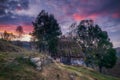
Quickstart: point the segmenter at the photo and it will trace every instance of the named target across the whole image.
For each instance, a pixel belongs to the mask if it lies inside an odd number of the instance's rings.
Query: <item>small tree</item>
[[[16,36],[12,33],[8,33],[7,31],[3,31],[5,32],[1,35],[2,39],[9,41],[10,41],[16,38]]]
[[[51,54],[52,52],[51,56],[55,56],[55,54],[57,50],[57,44],[58,38],[61,33],[61,31],[58,23],[57,22],[57,21],[52,14],[49,14],[43,10],[42,10],[38,16],[37,17],[35,21],[36,22],[33,22],[34,29],[33,33],[33,37],[37,39],[34,40],[37,41],[38,47],[40,51],[46,51],[46,50],[50,52]]]
[[[2,39],[7,40],[9,40],[9,33],[7,31],[3,31],[5,32],[2,34]]]
[[[16,31],[18,34],[18,38],[21,38],[24,32],[23,31],[23,27],[22,26],[18,26],[16,29]]]

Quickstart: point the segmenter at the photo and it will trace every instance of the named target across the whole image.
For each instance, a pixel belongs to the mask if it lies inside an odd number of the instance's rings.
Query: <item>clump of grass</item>
[[[24,64],[30,66],[36,67],[36,65],[31,62],[29,57],[26,58],[22,56],[18,57],[15,59],[15,60],[22,64]]]

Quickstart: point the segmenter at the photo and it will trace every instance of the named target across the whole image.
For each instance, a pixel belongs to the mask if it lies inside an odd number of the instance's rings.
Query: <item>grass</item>
[[[62,67],[64,67],[64,68],[77,73],[82,77],[87,78],[84,80],[91,80],[89,79],[96,80],[120,80],[119,78],[113,77],[106,75],[100,73],[90,69],[83,67],[67,66],[67,65]]]
[[[22,54],[17,54],[19,53],[13,52],[8,52],[10,53],[6,52],[0,52],[0,80],[42,80],[42,77],[40,73],[39,75],[39,72],[35,70],[34,66],[30,63],[29,59],[24,59],[23,56],[26,57],[28,57],[28,53],[27,54],[24,52],[22,52]],[[37,55],[32,55],[30,54],[29,56],[35,56]],[[40,56],[39,53],[38,55]],[[24,56],[23,54],[24,53]]]
[[[19,52],[19,54],[15,52],[0,52],[0,80],[72,80],[70,76],[74,76],[74,80],[120,80],[120,79],[106,75],[102,74],[98,72],[95,72],[94,70],[83,67],[78,67],[67,65],[63,65],[60,63],[54,64],[56,63],[52,63],[44,67],[42,71],[39,71],[41,72],[35,70],[34,65],[31,64],[28,59],[24,59],[23,57],[36,56],[44,57],[44,55],[38,54],[33,54],[32,52],[26,51],[25,52],[21,52],[21,55]]]
[[[26,50],[13,45],[9,43],[2,42],[0,42],[4,44],[4,48],[0,48],[5,50],[0,51],[0,80],[120,80],[120,79],[106,75],[100,74],[99,72],[95,72],[94,70],[83,67],[77,67],[73,66],[63,65],[61,63],[57,63],[55,62],[50,64],[43,67],[42,71],[37,71],[34,67],[34,65],[32,65],[27,57],[39,57],[43,58],[44,57],[46,58],[47,56],[42,54],[36,53],[38,52],[28,51]],[[8,50],[8,46],[9,44],[9,48]],[[0,45],[1,47],[1,43]],[[26,58],[23,58],[24,57]]]
[[[21,52],[25,50],[17,46],[11,44],[10,42],[3,40],[0,39],[0,51],[5,52]]]
[[[44,66],[42,71],[36,71],[33,65],[31,64],[30,63],[28,59],[23,59],[23,55],[24,57],[31,56],[44,56],[39,54],[33,54],[32,51],[30,55],[27,53],[29,53],[28,51],[25,55],[25,52],[21,52],[23,53],[21,54],[19,54],[11,52],[7,53],[9,52],[0,52],[0,80],[72,80],[71,77],[72,76],[74,76],[74,80],[120,80],[120,79],[113,77],[101,74],[98,72],[94,72],[96,71],[83,67],[78,67],[65,65],[61,65],[61,63],[52,63],[46,66]],[[24,56],[23,54],[24,53]]]
[[[24,59],[23,57],[28,57],[26,58],[38,56],[39,57],[43,57],[43,55],[36,53],[38,52],[28,51],[26,50],[17,46],[11,44],[11,43],[1,40],[0,41],[0,80],[42,80],[42,76],[35,70],[33,65],[32,65],[28,59]]]

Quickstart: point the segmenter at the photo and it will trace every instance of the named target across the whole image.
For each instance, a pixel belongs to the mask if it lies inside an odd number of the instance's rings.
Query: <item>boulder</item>
[[[40,61],[39,61],[34,64],[38,67],[42,66],[42,62]]]
[[[36,70],[40,71],[42,68],[42,62],[40,58],[38,57],[33,57],[35,58],[30,58],[30,61],[36,66]]]
[[[42,67],[36,67],[36,70],[40,71],[41,69],[42,71]]]
[[[36,57],[32,57],[34,58],[30,58],[30,60],[35,66],[36,70],[40,71],[41,69],[42,71],[42,67],[49,64],[53,62],[53,59],[50,57],[44,58]]]
[[[33,63],[35,63],[41,60],[40,59],[39,57],[33,57],[35,58],[30,58],[30,61]]]

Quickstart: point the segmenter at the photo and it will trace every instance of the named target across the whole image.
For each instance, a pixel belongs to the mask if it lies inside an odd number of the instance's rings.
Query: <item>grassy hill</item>
[[[20,47],[12,45],[10,42],[0,39],[0,51],[3,52],[20,52],[24,49],[22,49]]]
[[[91,69],[83,67],[79,67],[69,66],[65,66],[65,68],[76,73],[80,76],[80,80],[120,80],[117,78],[106,75],[104,75]]]
[[[8,42],[4,41],[0,41],[0,80],[120,80],[119,78],[117,78],[101,74],[91,69],[83,67],[79,67],[64,65],[55,61],[53,63],[46,65],[44,65],[42,70],[41,71],[37,71],[34,66],[35,65],[31,64],[28,58],[29,57],[34,57],[36,56],[41,58],[46,57],[48,57],[44,55],[36,52],[28,51],[26,50],[13,45]]]

